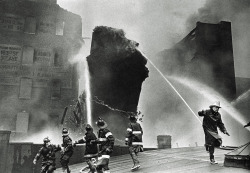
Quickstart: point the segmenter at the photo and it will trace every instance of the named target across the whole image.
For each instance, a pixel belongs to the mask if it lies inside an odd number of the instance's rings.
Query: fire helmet
[[[96,121],[96,125],[100,128],[106,128],[107,127],[107,123],[101,118],[99,116],[97,123]]]
[[[131,115],[130,113],[129,119],[132,121],[136,121],[137,120],[137,116],[136,115],[132,113]]]
[[[221,108],[220,105],[220,101],[217,101],[215,102],[211,105],[208,107],[212,108],[210,107],[216,107]]]
[[[89,131],[93,129],[90,124],[87,124],[85,128],[87,132],[88,131]]]
[[[50,142],[50,139],[47,137],[46,136],[43,140],[44,143],[46,143]]]
[[[68,136],[69,134],[69,132],[67,128],[63,128],[62,131],[62,136]]]

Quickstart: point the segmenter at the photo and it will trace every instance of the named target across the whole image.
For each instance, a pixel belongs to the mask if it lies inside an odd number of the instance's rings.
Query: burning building
[[[69,59],[78,52],[83,42],[82,37],[82,26],[81,17],[63,9],[58,5],[56,0],[2,0],[0,3],[0,93],[0,113],[1,121],[0,125],[1,129],[27,134],[38,131],[46,127],[54,127],[58,126],[65,106],[71,104],[73,99],[77,99],[78,95],[78,79],[76,66],[69,63]]]
[[[217,24],[212,24],[197,22],[196,27],[184,38],[171,49],[165,50],[159,53],[159,58],[162,63],[160,65],[163,70],[169,75],[177,75],[190,77],[200,81],[215,89],[226,98],[230,101],[236,97],[236,93],[235,72],[234,67],[233,48],[232,44],[231,23],[223,21]]]
[[[125,112],[136,112],[143,81],[148,77],[148,70],[145,66],[147,62],[146,58],[137,50],[139,44],[134,41],[127,39],[123,30],[103,26],[95,27],[92,38],[91,53],[87,58],[89,67],[91,92],[93,102],[92,109],[92,113],[93,121],[96,121],[98,117],[102,117],[108,122],[110,130],[114,133],[117,138],[123,139],[126,131],[128,120],[128,114]]]

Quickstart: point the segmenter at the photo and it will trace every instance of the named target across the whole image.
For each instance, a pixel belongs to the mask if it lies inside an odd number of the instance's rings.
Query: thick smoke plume
[[[161,50],[170,48],[187,35],[191,30],[195,28],[197,21],[217,23],[222,20],[232,21],[233,41],[236,76],[246,77],[250,76],[250,72],[247,72],[249,64],[249,48],[246,48],[250,41],[250,35],[248,30],[249,26],[249,0],[210,0],[205,3],[205,0],[194,0],[190,1],[186,0],[156,0],[147,0],[143,1],[129,0],[124,1],[110,0],[85,0],[81,1],[75,0],[70,1],[66,0],[58,0],[59,5],[66,9],[82,16],[83,24],[83,37],[90,37],[95,26],[99,26],[103,25],[123,29],[126,33],[127,37],[140,43],[140,47],[150,60],[151,60],[158,66],[160,64],[155,55]],[[142,84],[142,91],[139,102],[139,109],[145,115],[143,119],[144,137],[145,147],[153,147],[157,146],[156,135],[172,135],[172,143],[173,147],[177,147],[177,142],[179,147],[188,146],[195,146],[196,141],[200,146],[204,144],[204,136],[202,127],[172,90],[148,62],[149,74],[149,78]],[[195,92],[186,86],[183,86],[177,82],[175,85],[180,92],[188,102],[195,112],[201,109],[206,108],[212,103],[204,96]],[[229,138],[225,137],[228,145],[232,144]],[[229,131],[234,131],[226,121],[228,125]]]
[[[250,26],[249,20],[250,16],[250,0],[220,0],[221,1],[215,0],[207,0],[204,7],[200,8],[197,13],[189,17],[187,21],[187,30],[190,31],[195,27],[195,23],[198,21],[209,23],[218,23],[221,21],[230,21],[232,25],[233,44],[234,52],[235,64],[235,68],[236,76],[249,78],[250,74],[250,71],[246,71],[250,64],[250,58],[249,60],[250,52],[249,48],[250,42],[250,34],[249,30]]]

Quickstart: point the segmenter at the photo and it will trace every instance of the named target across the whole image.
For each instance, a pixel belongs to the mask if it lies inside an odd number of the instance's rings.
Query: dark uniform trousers
[[[100,129],[98,132],[98,142],[100,145],[100,152],[101,156],[99,158],[98,156],[98,161],[96,167],[97,173],[102,173],[104,169],[104,172],[109,172],[109,166],[108,168],[110,156],[111,152],[112,154],[114,144],[114,140],[115,140],[112,134],[109,130],[105,128],[106,129]]]
[[[139,123],[135,122],[133,122],[128,124],[127,133],[125,141],[126,141],[129,147],[129,152],[133,161],[134,165],[139,164],[139,161],[137,156],[138,152],[143,151],[143,147],[142,138],[143,131]]]
[[[36,160],[40,160],[39,159],[42,155],[43,159],[42,162],[41,173],[53,173],[54,170],[56,170],[55,158],[55,154],[56,152],[61,150],[61,148],[57,146],[53,145],[49,145],[48,147],[44,146],[41,148],[35,157]]]
[[[214,112],[210,109],[211,110],[203,110],[198,112],[198,115],[203,117],[203,128],[205,136],[205,147],[208,152],[209,152],[210,156],[210,160],[212,160],[214,159],[214,155],[215,147],[219,147],[222,143],[222,139],[221,138],[218,134],[218,132],[217,128],[219,128],[224,134],[226,131],[226,129],[223,122],[222,121],[221,116],[219,112]]]
[[[94,160],[96,161],[97,159],[98,152],[98,148],[96,143],[92,143],[93,140],[94,142],[97,138],[93,132],[93,130],[91,130],[86,132],[84,137],[76,142],[79,143],[86,143],[86,147],[84,155],[84,157],[88,166],[83,168],[82,170],[86,169],[86,168],[90,169],[89,173],[90,172],[94,173],[96,169],[94,163],[93,159]]]
[[[73,146],[71,138],[68,136],[64,137],[63,138],[63,143],[62,147],[63,146],[65,151],[62,153],[60,163],[61,161],[62,168],[63,170],[67,170],[68,173],[70,172],[68,165],[69,164],[69,160],[73,154]]]

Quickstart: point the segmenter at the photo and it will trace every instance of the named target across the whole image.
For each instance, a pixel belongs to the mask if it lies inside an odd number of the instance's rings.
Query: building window
[[[56,35],[63,35],[64,33],[64,28],[65,22],[61,21],[57,21],[56,26]]]
[[[50,66],[51,64],[52,59],[53,59],[52,57],[53,53],[52,49],[44,49],[40,48],[42,49],[35,49],[34,58],[34,64],[41,65]]]
[[[33,64],[34,52],[34,48],[29,46],[25,46],[23,47],[23,51],[22,64],[25,65],[31,65]]]
[[[22,51],[22,47],[17,45],[10,45],[4,44],[0,44],[0,63],[3,64],[19,64],[21,61]]]
[[[25,23],[24,32],[28,34],[35,34],[36,32],[36,19],[33,17],[27,17],[25,21]]]
[[[56,52],[55,51],[54,60],[54,65],[55,67],[59,67],[60,65],[60,58],[58,53]]]
[[[32,87],[32,79],[30,78],[21,78],[20,83],[19,95],[19,99],[31,99]]]
[[[63,66],[63,50],[61,48],[57,48],[53,51],[55,52],[54,55],[54,65],[55,67],[59,67]]]
[[[38,23],[38,31],[44,33],[46,33],[55,34],[56,30],[55,20],[52,18],[47,17],[44,17],[40,18],[40,19]]]
[[[51,82],[51,99],[60,99],[61,97],[61,86],[62,84],[60,79],[53,79]]]
[[[23,31],[24,29],[24,20],[25,22],[24,18],[11,14],[7,14],[4,16],[0,16],[0,28],[4,30],[17,31]]]
[[[19,112],[17,115],[16,124],[16,132],[27,133],[28,129],[29,119],[29,113],[25,112],[24,110],[23,112]]]

